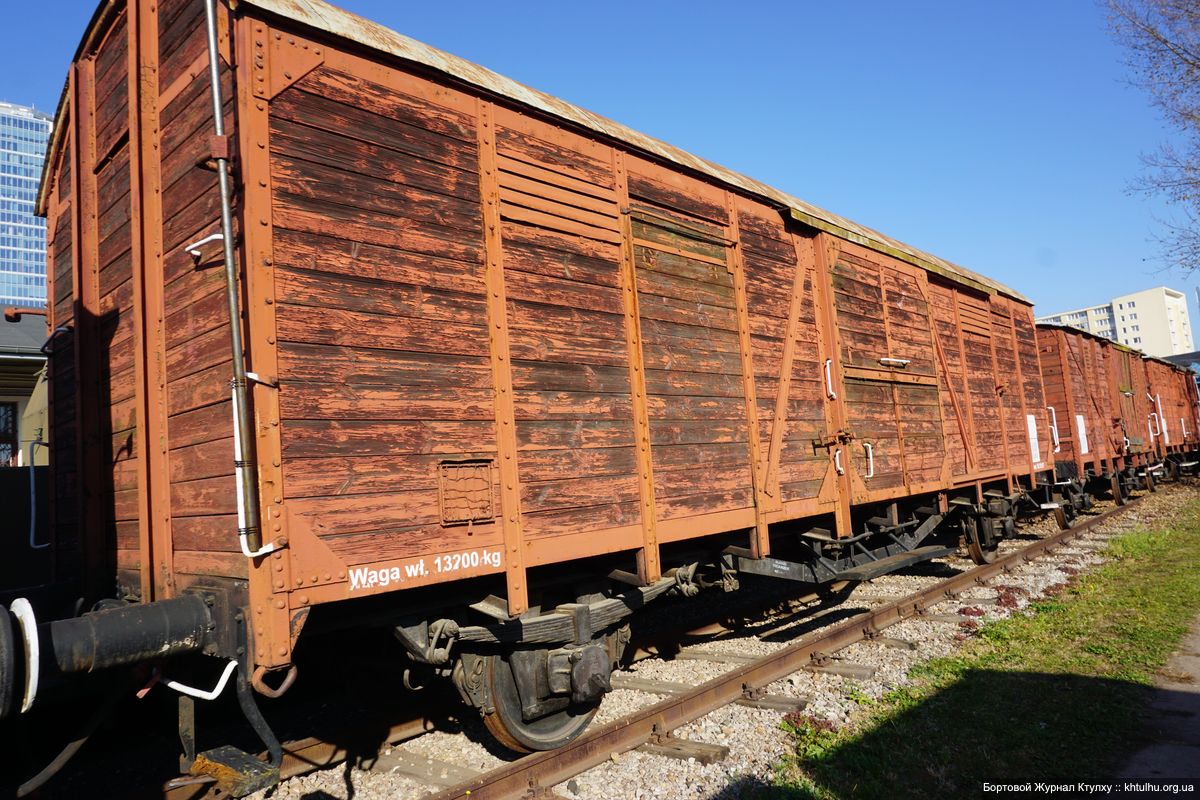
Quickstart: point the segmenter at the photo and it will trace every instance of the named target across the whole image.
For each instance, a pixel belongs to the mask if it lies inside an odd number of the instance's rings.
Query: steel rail
[[[530,755],[431,796],[433,800],[490,800],[534,796],[609,759],[613,754],[631,750],[806,667],[817,664],[846,646],[876,636],[880,631],[903,620],[918,618],[931,606],[949,600],[969,588],[986,585],[987,581],[1068,543],[1095,526],[1140,504],[1140,498],[1067,529],[1062,530],[1012,553],[962,573],[896,601],[860,614],[821,632],[811,634],[780,651],[734,669],[691,690],[607,724],[558,749]]]

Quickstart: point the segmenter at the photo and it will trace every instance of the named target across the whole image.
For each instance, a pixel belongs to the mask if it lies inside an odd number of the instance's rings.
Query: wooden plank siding
[[[506,294],[521,512],[525,537],[536,538],[641,525],[641,513],[620,272],[621,217],[610,149],[502,109],[496,109],[496,145],[504,279]],[[580,432],[597,425],[611,425],[617,436],[594,442],[585,441]],[[592,549],[603,553],[603,534],[596,532]]]
[[[1098,475],[1104,470],[1104,463],[1123,454],[1122,436],[1114,423],[1111,395],[1108,391],[1107,363],[1101,341],[1093,337],[1054,327],[1040,327],[1037,332],[1041,355],[1043,382],[1047,405],[1055,409],[1060,448],[1055,461],[1073,464],[1076,476],[1082,476],[1088,468]]]
[[[220,231],[220,202],[217,173],[205,163],[211,158],[209,140],[214,128],[205,52],[203,7],[187,0],[171,0],[159,4],[158,27],[161,221],[147,221],[160,226],[162,250],[162,295],[166,384],[167,470],[170,536],[181,584],[198,575],[245,577],[244,560],[238,552],[229,379],[232,375],[228,312],[219,242],[205,245],[199,260],[185,252],[186,245]],[[233,125],[234,74],[223,54],[219,65],[227,126]],[[210,554],[198,559],[188,554]]]
[[[114,570],[120,573],[119,585],[130,597],[139,594],[138,496],[135,389],[136,343],[133,308],[130,207],[128,27],[126,13],[115,14],[107,30],[94,41],[88,58],[73,71],[68,94],[72,112],[69,145],[51,177],[55,205],[46,210],[55,231],[48,242],[50,323],[57,330],[51,362],[53,497],[56,558],[69,575],[78,552],[85,594],[93,598],[112,592]]]
[[[777,213],[761,205],[745,203],[739,209],[739,240],[746,277],[750,331],[752,335],[754,374],[761,439],[759,456],[766,493],[780,504],[818,499],[830,472],[828,455],[811,444],[825,437],[827,426],[819,336],[814,295],[815,263],[813,238],[786,229]]]
[[[836,311],[847,420],[854,438],[847,461],[853,487],[852,502],[871,502],[927,490],[928,486],[939,484],[948,466],[939,383],[939,375],[925,272],[853,244],[844,244],[831,273],[834,306]]]
[[[755,507],[750,461],[753,452],[744,391],[733,268],[725,240],[726,211],[714,208],[707,211],[708,219],[671,202],[677,195],[652,179],[631,180],[631,231],[649,415],[657,517],[661,520]]]
[[[1185,381],[1191,378],[1189,374],[1170,364],[1154,359],[1145,359],[1145,364],[1150,394],[1155,397],[1154,410],[1159,413],[1159,426],[1161,433],[1157,438],[1160,452],[1181,452],[1194,447],[1196,440],[1196,430],[1188,418],[1195,415],[1188,410],[1188,395]]]
[[[1108,389],[1117,413],[1120,437],[1129,455],[1139,455],[1152,453],[1155,444],[1151,439],[1149,417],[1151,410],[1148,394],[1149,387],[1143,361],[1139,354],[1111,343],[1105,343],[1104,348],[1108,358]]]
[[[98,495],[103,517],[103,531],[87,531],[87,536],[101,535],[106,548],[115,547],[117,567],[141,572],[142,554],[138,536],[138,461],[141,456],[136,411],[136,379],[137,343],[134,329],[130,151],[128,137],[129,109],[128,29],[128,12],[121,14],[96,52],[93,98],[94,116],[94,162],[88,166],[95,177],[95,204],[97,219],[98,304],[95,323],[98,339],[91,348],[98,361],[98,430],[92,446],[99,447],[104,470],[97,485],[89,488]],[[141,580],[125,579],[127,590],[136,585],[141,593]]]
[[[47,173],[51,188],[47,216],[47,330],[51,332],[49,344],[53,356],[47,360],[48,418],[49,458],[51,476],[48,503],[54,558],[54,579],[69,580],[80,577],[79,482],[77,391],[73,329],[75,322],[75,253],[77,245],[75,205],[77,172],[72,168],[75,157],[75,135],[72,115],[68,114],[60,123],[60,134],[65,144]],[[71,80],[68,89],[68,107],[72,106],[74,88]]]
[[[484,290],[482,229],[474,119],[459,110],[427,104],[377,84],[359,83],[344,73],[318,68],[273,99],[270,108],[270,135],[284,495],[291,516],[308,526],[348,566],[498,543],[500,529],[492,522],[471,526],[442,527],[438,501],[438,465],[446,461],[478,459],[494,463],[497,451]]]

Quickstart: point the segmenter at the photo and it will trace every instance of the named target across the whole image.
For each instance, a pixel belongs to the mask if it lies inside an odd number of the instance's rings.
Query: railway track
[[[655,648],[643,642],[640,658],[660,655],[682,660],[709,661],[732,668],[698,686],[645,679],[622,672],[614,676],[614,687],[665,698],[610,721],[559,750],[537,753],[481,773],[450,761],[426,756],[419,748],[410,749],[413,740],[430,730],[428,719],[407,720],[389,727],[377,754],[316,738],[287,744],[282,772],[284,779],[350,762],[378,772],[397,772],[426,787],[416,795],[434,793],[437,800],[555,796],[551,789],[620,754],[633,749],[704,762],[722,757],[721,747],[675,737],[672,732],[725,706],[738,704],[784,712],[803,709],[804,700],[766,692],[771,684],[801,671],[821,671],[850,675],[855,667],[842,662],[837,654],[855,643],[873,640],[881,644],[906,644],[885,635],[888,628],[908,620],[947,622],[968,619],[935,612],[937,605],[953,601],[973,589],[985,588],[1016,567],[1064,547],[1093,529],[1141,505],[1141,498],[1123,507],[1116,507],[1001,556],[992,563],[964,571],[896,599],[871,598],[881,604],[804,636],[770,654],[758,658],[691,648]],[[166,784],[164,795],[172,800],[204,796],[211,787],[199,780],[183,778]],[[806,617],[806,622],[818,625],[841,610],[836,605]],[[721,626],[710,624],[691,628],[681,638],[721,630]]]
[[[827,665],[836,652],[858,642],[874,639],[899,622],[933,614],[932,609],[975,587],[986,586],[991,580],[1075,540],[1094,527],[1140,504],[1140,499],[1124,507],[1114,508],[996,559],[993,563],[976,567],[891,602],[887,602],[816,633],[810,634],[781,650],[732,669],[696,687],[672,695],[654,705],[607,724],[554,751],[536,753],[453,786],[434,795],[434,800],[473,800],[544,796],[551,788],[609,759],[612,755],[648,745],[688,752],[687,743],[673,738],[671,732],[728,704],[761,698],[767,686],[800,670]]]

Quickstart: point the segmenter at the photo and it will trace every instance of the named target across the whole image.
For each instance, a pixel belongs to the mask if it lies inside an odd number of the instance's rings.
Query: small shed
[[[47,339],[45,317],[24,314],[17,323],[0,320],[0,466],[26,466],[29,462],[30,447],[33,442],[44,440],[48,435],[46,423],[46,393],[43,374],[47,356],[42,349]],[[34,463],[40,465],[47,464],[48,456],[46,447],[34,447]]]

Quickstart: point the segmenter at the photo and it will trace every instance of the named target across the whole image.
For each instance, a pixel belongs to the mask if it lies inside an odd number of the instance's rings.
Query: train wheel
[[[1127,501],[1127,497],[1119,475],[1115,473],[1111,478],[1111,493],[1115,503],[1119,506],[1125,505]]]
[[[981,565],[993,562],[996,558],[998,553],[998,540],[993,534],[991,519],[978,519],[972,516],[966,516],[963,520],[963,525],[968,553],[974,563]]]
[[[599,706],[599,702],[585,704],[573,703],[534,719],[526,720],[522,712],[522,704],[510,663],[503,655],[491,655],[485,673],[494,711],[484,715],[484,723],[491,734],[502,744],[515,752],[524,753],[558,748],[566,744],[581,734],[591,721]]]

